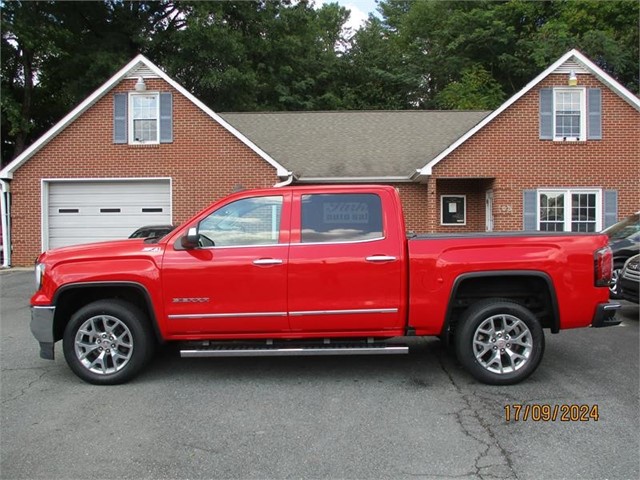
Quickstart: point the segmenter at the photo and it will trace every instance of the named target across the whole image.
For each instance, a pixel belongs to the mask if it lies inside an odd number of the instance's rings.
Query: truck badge
[[[208,303],[210,298],[206,297],[196,297],[194,298],[173,298],[173,303]]]

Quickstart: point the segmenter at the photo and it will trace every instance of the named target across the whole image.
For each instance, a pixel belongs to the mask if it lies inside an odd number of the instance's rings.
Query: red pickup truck
[[[362,354],[408,353],[408,348],[394,337],[437,336],[454,347],[460,361],[476,379],[489,384],[513,384],[529,376],[540,363],[544,348],[544,328],[556,333],[562,329],[619,324],[614,315],[619,305],[608,302],[613,258],[605,235],[550,233],[528,235],[511,233],[407,236],[398,192],[390,186],[303,186],[244,191],[218,201],[163,238],[148,240],[134,239],[56,249],[41,254],[36,263],[37,291],[32,298],[31,330],[39,342],[41,358],[54,359],[54,342],[63,339],[63,353],[70,368],[83,380],[97,384],[121,384],[138,374],[158,344],[179,341],[182,357]]]

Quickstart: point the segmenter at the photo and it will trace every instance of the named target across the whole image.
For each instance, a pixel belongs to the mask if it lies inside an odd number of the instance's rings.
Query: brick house
[[[41,250],[75,243],[125,237],[142,224],[181,223],[206,205],[238,188],[265,187],[280,183],[383,183],[397,185],[404,203],[408,229],[423,232],[460,232],[529,230],[566,231],[598,231],[640,208],[638,181],[640,150],[640,100],[576,50],[571,50],[493,112],[431,111],[351,112],[214,113],[146,58],[139,55],[0,172],[5,265],[31,265]]]

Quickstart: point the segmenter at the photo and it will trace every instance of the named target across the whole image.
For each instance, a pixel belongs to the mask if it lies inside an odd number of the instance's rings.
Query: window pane
[[[564,231],[564,193],[544,193],[540,195],[540,231]]]
[[[301,239],[302,243],[360,241],[383,237],[381,199],[375,194],[318,194],[316,195],[303,195],[302,200]]]
[[[571,230],[574,232],[596,232],[596,193],[572,193],[572,218]]]
[[[157,141],[157,120],[134,120],[134,130],[133,132],[134,140],[138,142],[152,142]]]
[[[158,142],[158,94],[131,94],[131,104],[130,120],[132,123],[132,141],[139,142]]]
[[[156,95],[133,95],[132,100],[132,114],[134,119],[153,119],[157,117],[157,102],[158,100]]]
[[[556,121],[556,137],[566,137],[575,138],[580,137],[581,109],[581,91],[556,91],[555,115]]]
[[[266,245],[275,244],[279,242],[280,223],[283,199],[281,196],[269,196],[244,199],[233,202],[217,210],[200,222],[198,233],[213,242],[215,246]]]
[[[541,220],[540,225],[540,231],[555,232],[562,232],[564,229],[564,222],[542,222]]]

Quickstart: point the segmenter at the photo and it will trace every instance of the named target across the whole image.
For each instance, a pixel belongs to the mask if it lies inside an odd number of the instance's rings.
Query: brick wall
[[[169,177],[173,178],[173,222],[179,224],[212,202],[230,193],[238,185],[248,188],[269,187],[277,181],[275,169],[186,98],[161,79],[145,79],[148,91],[173,91],[173,143],[156,145],[122,145],[113,143],[113,93],[133,91],[135,80],[125,80],[79,117],[15,172],[11,185],[12,195],[12,240],[13,244],[12,265],[32,265],[41,248],[41,178],[51,178]]]
[[[456,178],[493,177],[495,230],[521,230],[523,225],[522,208],[522,190],[549,187],[593,187],[618,190],[618,216],[622,218],[640,209],[640,191],[639,187],[640,157],[640,114],[632,107],[592,75],[578,75],[578,85],[584,87],[598,87],[602,89],[602,140],[589,140],[585,142],[557,142],[539,139],[539,89],[543,87],[567,86],[567,75],[551,75],[503,112],[446,158],[433,168],[433,178]],[[480,226],[484,229],[484,207],[469,207],[478,209],[483,222],[467,222],[468,226],[458,228],[470,231]],[[432,224],[440,217],[437,208],[431,211]],[[446,193],[465,193],[460,190],[454,192],[447,186]],[[436,228],[437,231],[451,231],[447,229]]]

